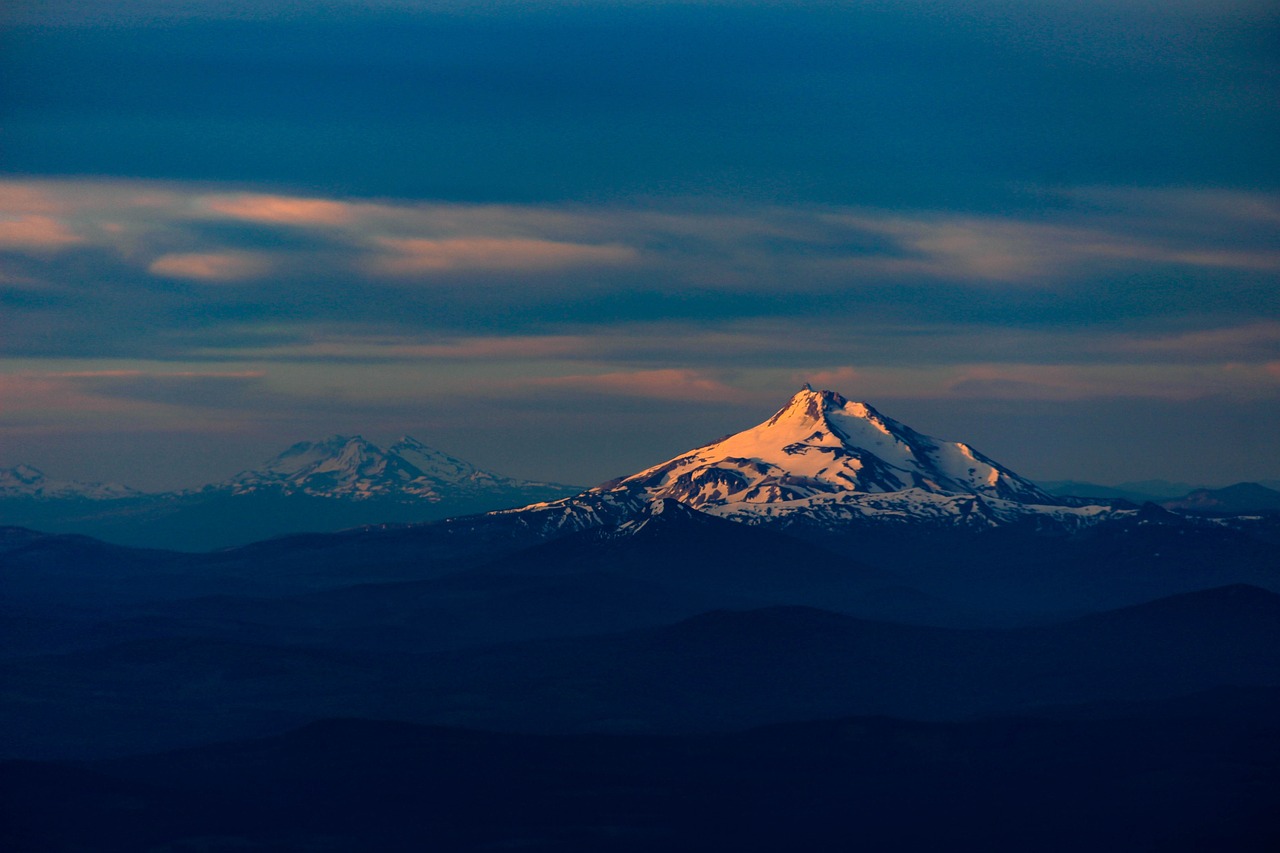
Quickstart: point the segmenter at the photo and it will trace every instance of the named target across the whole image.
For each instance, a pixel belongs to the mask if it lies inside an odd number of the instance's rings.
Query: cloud
[[[260,370],[217,371],[122,368],[88,368],[68,370],[19,370],[0,374],[0,427],[43,425],[49,427],[78,425],[87,430],[102,429],[107,423],[89,423],[96,418],[108,418],[111,424],[126,425],[130,428],[161,428],[179,421],[189,425],[195,411],[216,408],[233,410],[244,405],[244,394],[267,376]]]
[[[270,269],[270,262],[262,255],[243,252],[209,252],[168,254],[155,259],[148,267],[148,271],[156,276],[219,282],[230,282],[246,280],[262,276]]]
[[[56,249],[78,244],[111,250],[121,262],[165,275],[211,281],[248,279],[266,272],[265,253],[286,241],[293,249],[272,259],[271,271],[284,278],[315,279],[341,271],[353,281],[459,273],[545,276],[547,272],[623,269],[640,273],[630,285],[679,292],[830,294],[873,284],[936,284],[1006,288],[1068,284],[1111,274],[1167,267],[1261,275],[1280,272],[1280,200],[1274,194],[1096,188],[1055,193],[1058,209],[1021,217],[825,206],[792,207],[670,201],[646,205],[558,205],[456,204],[426,200],[393,202],[249,192],[171,183],[67,180],[63,181],[0,181],[0,246]],[[297,243],[297,228],[309,229],[306,242]],[[223,227],[221,223],[243,223],[252,229]]]
[[[534,364],[541,375],[619,375],[618,382],[641,370],[775,371],[781,388],[814,379],[803,370],[838,372],[829,383],[887,393],[954,393],[934,375],[916,372],[899,388],[868,371],[892,364],[930,370],[961,364],[1051,363],[1184,364],[1258,363],[1280,357],[1271,256],[1280,237],[1276,194],[1101,189],[1053,194],[1048,204],[1025,216],[681,200],[565,205],[467,204],[259,192],[236,185],[72,180],[0,182],[0,218],[26,223],[53,242],[73,234],[75,251],[4,253],[0,342],[11,357],[49,355],[268,363],[432,364],[511,370]],[[1020,380],[1060,396],[1078,392],[1053,378],[970,376],[964,393]],[[193,324],[189,292],[173,282],[264,283],[262,287],[211,287],[200,290],[200,322]],[[418,280],[458,281],[450,287],[402,287]]]
[[[1280,272],[1280,251],[1259,247],[1237,248],[1205,244],[1203,234],[1200,245],[1173,244],[1130,223],[1046,224],[996,217],[925,215],[910,218],[863,212],[833,215],[833,219],[853,230],[889,238],[899,249],[895,253],[843,255],[816,263],[825,271],[1008,284],[1038,284],[1069,279],[1087,269],[1130,267],[1148,264],[1265,272]]]
[[[721,402],[742,400],[745,396],[742,392],[718,379],[699,371],[686,369],[660,369],[560,376],[534,381],[536,386],[548,389],[560,389],[597,394],[685,401],[714,401]]]
[[[1114,383],[1101,382],[1096,374],[1091,382],[1077,366],[1051,365],[1006,365],[970,365],[961,367],[946,383],[946,390],[950,395],[991,399],[1031,399],[1070,400],[1117,393],[1123,393],[1114,388]]]
[[[113,380],[124,379],[138,379],[143,378],[161,381],[220,380],[228,379],[232,380],[255,379],[263,377],[266,372],[259,370],[224,371],[147,371],[136,369],[101,369],[97,370],[63,371],[46,373],[42,376],[53,379]]]
[[[966,365],[953,370],[944,391],[953,396],[986,399],[1045,400],[1066,401],[1105,398],[1149,398],[1176,401],[1187,401],[1227,395],[1243,398],[1273,395],[1276,384],[1264,365],[1224,363],[1185,365],[1132,365],[1006,364]]]
[[[204,355],[231,355],[244,359],[302,361],[318,360],[335,361],[410,361],[420,360],[477,361],[582,358],[600,354],[604,340],[585,335],[501,336],[458,338],[422,342],[412,336],[333,334],[314,332],[306,340],[233,350],[218,348],[199,354]]]
[[[1031,363],[1012,360],[1001,362],[968,362],[821,368],[786,373],[789,382],[805,381],[861,400],[901,399],[947,401],[977,400],[1064,402],[1115,399],[1140,399],[1186,401],[1228,396],[1238,400],[1267,398],[1275,394],[1277,377],[1271,367],[1275,362],[1236,362],[1226,361],[1134,364],[1122,361],[1074,363]],[[766,371],[765,376],[776,376],[778,371]]]
[[[545,272],[575,267],[612,266],[632,262],[638,257],[634,249],[620,245],[588,245],[537,239],[478,237],[441,239],[411,238],[380,238],[375,242],[388,253],[371,261],[369,265],[374,271],[394,276],[412,276],[451,271],[512,271]]]
[[[69,229],[64,223],[53,217],[34,213],[27,213],[16,216],[0,216],[0,248],[24,250],[55,250],[83,242],[82,238]]]
[[[312,226],[339,226],[351,223],[358,215],[359,207],[344,202],[326,199],[243,193],[206,197],[202,203],[204,208],[216,214],[236,219],[269,224]]]
[[[852,388],[864,382],[866,378],[864,372],[848,366],[831,369],[821,370],[809,373],[798,373],[796,381],[802,384],[806,382],[819,389],[838,390],[842,388]]]
[[[123,410],[126,406],[91,394],[63,376],[35,373],[0,373],[0,423],[21,424],[70,418],[81,419],[105,412]]]
[[[1124,336],[1113,342],[1114,349],[1119,352],[1151,354],[1168,356],[1236,359],[1266,357],[1280,354],[1280,321],[1264,321],[1240,325],[1196,330],[1172,334],[1149,336]]]

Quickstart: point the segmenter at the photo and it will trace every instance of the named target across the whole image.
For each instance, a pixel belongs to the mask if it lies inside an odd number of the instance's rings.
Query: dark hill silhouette
[[[318,722],[277,737],[114,761],[74,764],[0,762],[1,845],[12,850],[267,849],[475,850],[516,848],[581,853],[588,851],[844,849],[1046,851],[1135,849],[1264,851],[1280,838],[1274,795],[1280,782],[1280,692],[1215,693],[1153,706],[1144,717],[1123,712],[1090,720],[992,719],[960,723],[923,723],[884,718],[857,718],[781,725],[734,734],[697,737],[533,736],[349,719]]]
[[[108,755],[270,731],[308,719],[343,715],[454,724],[527,732],[713,732],[793,720],[872,714],[943,720],[1083,703],[1153,700],[1224,686],[1280,686],[1280,596],[1258,589],[1238,587],[1202,592],[1054,625],[1001,630],[947,629],[873,622],[804,606],[710,612],[672,625],[604,635],[537,640],[422,655],[269,645],[174,637],[140,640],[69,654],[0,660],[0,677],[14,688],[0,719],[12,739],[9,756]]]
[[[1163,502],[1164,508],[1183,512],[1210,515],[1234,515],[1252,513],[1280,513],[1280,492],[1255,483],[1244,482],[1217,489],[1197,489],[1180,498]]]

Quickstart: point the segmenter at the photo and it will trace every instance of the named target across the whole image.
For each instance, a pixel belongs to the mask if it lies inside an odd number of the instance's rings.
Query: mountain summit
[[[1074,525],[1110,512],[1109,508],[1069,506],[1031,482],[964,443],[934,439],[884,415],[865,402],[854,402],[831,390],[815,390],[807,384],[772,416],[758,425],[639,472],[560,501],[528,507],[540,525],[582,527],[613,522],[656,501],[673,500],[702,512],[753,524],[773,520],[829,526],[858,521],[910,523],[919,521],[970,526],[992,526],[1028,516]]]
[[[1026,503],[1055,504],[1059,502],[1032,483],[962,443],[941,441],[919,433],[862,402],[852,402],[832,390],[815,391],[807,384],[786,405],[764,423],[621,480],[619,486],[637,486],[651,492],[654,499],[673,498],[695,508],[737,503],[771,504],[842,493],[888,493],[914,489],[933,494],[968,494]]]

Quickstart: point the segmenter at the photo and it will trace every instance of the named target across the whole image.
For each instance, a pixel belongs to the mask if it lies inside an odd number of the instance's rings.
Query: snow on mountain
[[[832,391],[815,391],[806,386],[780,411],[764,423],[624,479],[618,486],[638,486],[658,497],[671,497],[696,508],[729,504],[773,504],[848,492],[885,493],[913,489],[932,494],[971,494],[1026,503],[1054,504],[1058,501],[1033,484],[962,443],[940,441],[921,434],[860,402],[851,402]]]
[[[282,493],[356,500],[387,498],[433,501],[505,491],[563,491],[569,488],[555,484],[520,480],[485,471],[406,436],[385,450],[360,436],[335,435],[319,441],[299,442],[265,463],[261,468],[243,472],[225,482],[206,488],[240,494],[270,490]]]
[[[1112,512],[1109,508],[1068,506],[1033,483],[963,443],[938,440],[920,433],[861,402],[853,402],[832,391],[816,391],[806,384],[781,410],[761,424],[619,480],[563,500],[524,508],[532,525],[584,528],[620,519],[655,501],[672,500],[707,513],[750,523],[781,520],[842,524],[863,520],[992,526],[1031,516],[1076,526]]]
[[[55,500],[75,499],[88,500],[108,500],[141,496],[142,493],[123,485],[52,480],[37,468],[26,464],[7,469],[0,469],[0,499],[22,499]]]

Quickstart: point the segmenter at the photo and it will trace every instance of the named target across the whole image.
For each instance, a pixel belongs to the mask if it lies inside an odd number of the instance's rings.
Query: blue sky
[[[588,484],[626,472],[762,419],[806,380],[864,400],[928,433],[969,442],[1028,476],[1116,481],[1154,477],[1212,483],[1280,477],[1280,157],[1280,12],[1270,3],[1009,2],[683,3],[126,3],[16,3],[0,21],[0,466],[29,462],[56,474],[166,488],[226,476],[300,438],[347,431],[384,439],[403,432],[502,472]]]

